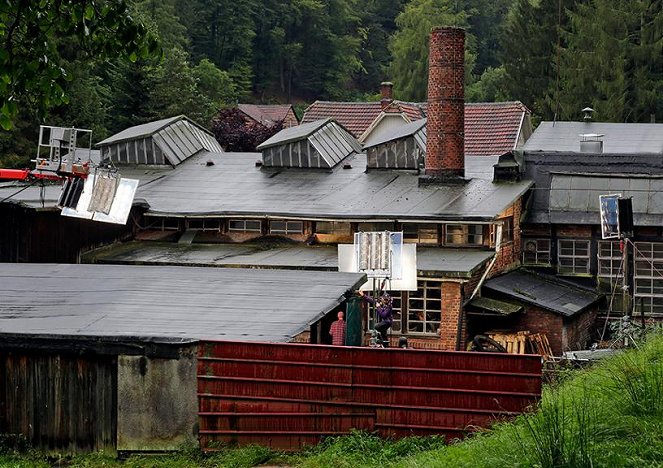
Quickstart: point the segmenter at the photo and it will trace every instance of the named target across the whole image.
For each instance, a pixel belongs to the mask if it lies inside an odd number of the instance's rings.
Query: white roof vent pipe
[[[583,114],[583,118],[585,122],[588,122],[592,120],[593,119],[593,115],[595,111],[590,107],[584,107],[586,108],[582,109]]]
[[[602,140],[603,134],[593,134],[580,134],[580,152],[585,153],[603,153],[603,142]]]

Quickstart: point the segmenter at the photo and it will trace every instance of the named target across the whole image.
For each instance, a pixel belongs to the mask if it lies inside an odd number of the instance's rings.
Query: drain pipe
[[[501,246],[502,230],[502,226],[497,224],[495,254],[488,266],[481,277],[478,283],[467,302],[461,301],[463,305],[458,321],[457,327],[456,350],[460,350],[461,337],[462,331],[462,324],[464,319],[465,309],[464,305],[470,302],[475,297],[495,263]]]
[[[474,290],[469,298],[468,302],[472,300],[480,289],[487,276],[491,270],[495,263],[497,259],[501,245],[502,233],[502,225],[500,224],[496,226],[496,240],[495,255],[486,269],[483,274]]]

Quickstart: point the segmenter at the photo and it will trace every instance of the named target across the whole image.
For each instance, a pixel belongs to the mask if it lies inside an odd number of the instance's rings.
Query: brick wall
[[[465,31],[460,28],[434,28],[430,37],[428,95],[427,150],[425,161],[425,174],[433,177],[450,176],[463,176],[464,170],[464,53]]]
[[[516,320],[513,327],[514,331],[528,330],[532,333],[541,333],[546,334],[554,355],[559,356],[564,348],[566,341],[566,336],[565,327],[561,316],[547,310],[532,306],[527,306],[525,311]]]
[[[556,230],[557,236],[561,237],[574,238],[592,238],[592,226],[578,225],[566,225],[564,226],[557,226]]]
[[[592,338],[592,334],[597,324],[598,311],[598,307],[596,307],[591,310],[567,320],[567,335],[566,350],[575,350],[586,349]]]
[[[440,343],[441,349],[450,350],[455,350],[456,346],[458,330],[458,323],[462,308],[463,296],[463,285],[459,282],[454,282],[446,281],[441,283],[442,311],[442,319],[440,327]]]

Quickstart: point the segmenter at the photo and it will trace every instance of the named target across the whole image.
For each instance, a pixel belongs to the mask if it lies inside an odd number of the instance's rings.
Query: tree
[[[591,2],[579,4],[575,12],[570,12],[570,25],[566,40],[567,46],[562,55],[562,91],[560,95],[561,117],[566,118],[575,118],[583,107],[589,105],[596,110],[596,118],[600,120],[622,122],[648,122],[652,116],[659,119],[663,118],[663,27],[662,0],[595,0]]]
[[[270,127],[254,121],[247,120],[243,114],[237,108],[221,109],[212,122],[212,130],[217,140],[225,151],[234,152],[255,152],[257,146],[278,132],[283,128],[283,121],[279,122]]]
[[[394,83],[394,88],[399,97],[406,100],[421,101],[426,100],[428,65],[428,50],[430,31],[435,27],[449,25],[468,27],[467,14],[463,11],[456,8],[457,3],[450,0],[413,0],[406,5],[405,9],[396,19],[398,30],[392,38],[391,47],[393,58],[391,73]],[[465,73],[467,83],[471,82],[471,76],[475,59],[474,51],[475,45],[475,38],[470,34],[466,34]]]
[[[203,59],[191,70],[196,83],[196,88],[199,94],[203,96],[212,103],[215,113],[220,107],[235,103],[238,97],[235,84],[228,73],[217,68],[212,62],[207,59]]]
[[[158,43],[147,31],[143,24],[137,21],[129,14],[124,0],[42,0],[38,1],[18,0],[8,0],[0,4],[0,40],[4,44],[0,51],[0,125],[6,129],[11,128],[19,112],[19,105],[34,108],[40,115],[44,115],[49,107],[67,102],[68,98],[65,92],[65,84],[69,76],[58,50],[56,38],[69,38],[77,44],[76,50],[88,57],[105,58],[121,55],[136,60],[139,56],[145,57],[158,51]]]

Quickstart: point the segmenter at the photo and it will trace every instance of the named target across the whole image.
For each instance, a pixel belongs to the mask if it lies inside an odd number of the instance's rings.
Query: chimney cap
[[[582,111],[584,115],[583,117],[585,121],[591,120],[594,112],[596,111],[590,107],[585,107]]]
[[[389,81],[383,81],[382,83],[381,81],[381,86],[393,86],[393,82]]]
[[[431,29],[431,33],[436,33],[440,32],[449,31],[449,32],[453,31],[458,32],[456,31],[461,31],[465,32],[465,28],[456,26],[437,26],[439,27],[434,27]]]

